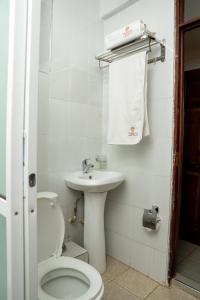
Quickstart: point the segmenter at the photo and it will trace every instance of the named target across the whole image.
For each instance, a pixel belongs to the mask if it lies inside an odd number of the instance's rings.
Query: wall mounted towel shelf
[[[165,60],[166,53],[165,40],[158,40],[155,36],[155,34],[148,31],[145,31],[143,35],[139,38],[131,42],[113,49],[105,52],[95,57],[99,62],[99,67],[104,69],[105,65],[102,68],[101,62],[105,62],[109,63],[113,62],[113,61],[138,52],[147,49],[149,53],[152,53],[152,47],[159,45],[160,47],[160,55],[149,59],[147,63],[154,63],[159,61],[164,62]]]

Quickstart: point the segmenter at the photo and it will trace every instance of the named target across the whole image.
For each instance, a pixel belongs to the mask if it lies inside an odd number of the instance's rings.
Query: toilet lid
[[[57,257],[61,255],[62,251],[62,246],[64,239],[65,230],[64,219],[62,211],[58,203],[58,195],[54,193],[44,192],[42,193],[38,193],[37,198],[37,207],[38,205],[37,214],[37,219],[38,241],[38,261],[40,262],[45,260],[53,256]]]

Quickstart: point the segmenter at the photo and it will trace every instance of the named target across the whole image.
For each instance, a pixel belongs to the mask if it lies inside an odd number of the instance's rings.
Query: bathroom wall
[[[130,6],[132,4],[139,0],[105,0],[101,0],[100,7],[100,16],[104,19],[111,17],[111,16],[125,8]]]
[[[172,137],[173,115],[173,95],[174,45],[174,0],[154,0],[148,1],[144,0],[140,0],[110,17],[106,18],[104,22],[104,33],[105,35],[137,19],[141,19],[148,25],[149,29],[156,32],[158,38],[162,39],[166,38],[167,51],[166,62],[148,65],[148,109],[150,128],[151,133],[149,137],[145,137],[140,144],[132,146],[121,146],[107,145],[106,141],[107,127],[107,111],[109,78],[108,77],[108,69],[103,70],[103,128],[104,142],[103,152],[107,154],[109,169],[118,170],[124,173],[126,177],[125,183],[114,191],[109,193],[105,211],[105,222],[107,242],[107,253],[160,282],[166,283],[167,279],[169,244],[169,235],[171,192],[172,160]],[[149,232],[142,227],[142,217],[144,208],[151,208],[153,205],[158,205],[160,210],[161,223],[159,232]],[[107,1],[101,0],[102,5],[105,6]]]
[[[49,111],[49,80],[50,76],[51,56],[51,42],[52,24],[53,0],[41,0],[41,14],[40,37],[40,56],[39,73],[38,109],[38,151],[37,155],[38,159],[38,178],[37,183],[38,187],[38,191],[43,191],[48,190],[48,143],[49,121],[48,117]]]
[[[102,77],[94,57],[98,53],[102,51],[103,47],[103,24],[99,17],[100,13],[99,0],[73,0],[69,1],[63,0],[54,0],[52,9],[50,31],[46,28],[49,22],[42,22],[41,35],[41,45],[42,43],[40,66],[42,70],[47,69],[46,57],[50,54],[49,69],[45,74],[40,71],[39,106],[38,165],[39,172],[38,189],[41,190],[47,189],[58,193],[66,220],[73,215],[73,210],[74,200],[80,195],[65,187],[64,180],[68,173],[76,170],[80,170],[82,160],[88,157],[92,159],[101,152],[102,140]],[[81,224],[71,225],[66,223],[66,236],[81,244],[83,243],[83,228]],[[82,208],[80,205],[79,216],[83,216]],[[46,9],[42,18],[47,17]],[[45,0],[47,5],[49,4],[49,0]]]
[[[172,150],[174,59],[174,0],[168,0],[135,0],[131,1],[119,0],[99,0],[73,1],[55,0],[49,14],[48,8],[44,10],[47,21],[42,23],[41,32],[41,51],[39,90],[38,161],[38,190],[46,190],[58,192],[63,211],[66,219],[72,215],[73,202],[77,194],[65,188],[64,179],[69,172],[80,168],[82,158],[90,157],[94,158],[97,153],[107,153],[109,169],[118,170],[124,173],[126,177],[125,183],[114,191],[109,193],[105,211],[105,220],[107,253],[111,255],[160,282],[166,283],[168,266],[170,209],[171,200]],[[108,89],[109,82],[108,73],[108,68],[100,71],[94,57],[104,49],[103,36],[124,25],[137,19],[141,19],[148,24],[149,29],[156,32],[158,38],[165,38],[167,43],[167,53],[166,62],[148,65],[148,107],[151,135],[135,146],[112,146],[106,144]],[[158,205],[160,209],[161,224],[159,232],[147,232],[142,226],[142,216],[144,208],[151,208],[152,205]],[[71,225],[67,224],[66,233],[81,245],[83,241],[83,229],[81,224]],[[42,0],[48,5],[50,0]]]

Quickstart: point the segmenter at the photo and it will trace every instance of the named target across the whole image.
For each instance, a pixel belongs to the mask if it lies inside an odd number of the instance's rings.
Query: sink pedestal
[[[84,248],[88,251],[89,255],[89,263],[97,269],[102,275],[106,270],[106,257],[105,242],[104,219],[104,213],[105,201],[107,196],[107,192],[96,193],[84,192],[85,209],[84,214],[85,214],[84,233]]]

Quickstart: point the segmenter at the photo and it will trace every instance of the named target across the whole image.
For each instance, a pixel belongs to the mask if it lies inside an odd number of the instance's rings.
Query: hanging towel
[[[109,95],[108,118],[108,144],[129,145],[139,143],[143,137],[149,135],[149,129],[147,113],[147,55],[146,51],[112,62],[110,65],[109,74]]]

